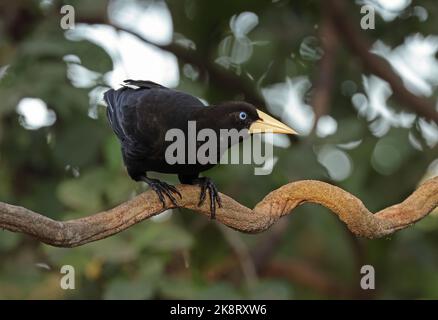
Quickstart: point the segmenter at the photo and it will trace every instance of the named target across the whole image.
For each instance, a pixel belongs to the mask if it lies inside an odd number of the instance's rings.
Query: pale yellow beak
[[[249,131],[251,134],[258,133],[264,133],[268,132],[270,133],[293,134],[298,134],[296,131],[279,121],[265,113],[259,110],[257,110],[258,115],[260,119],[255,122],[250,126]]]

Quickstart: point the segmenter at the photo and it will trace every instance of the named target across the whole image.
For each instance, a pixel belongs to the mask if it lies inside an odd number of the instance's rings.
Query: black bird
[[[177,174],[181,183],[188,184],[198,184],[201,188],[199,206],[204,202],[208,190],[210,199],[211,219],[215,219],[216,203],[221,207],[221,200],[216,187],[209,177],[199,177],[199,173],[209,169],[220,161],[201,164],[196,159],[196,163],[182,163],[169,164],[165,158],[166,150],[172,142],[164,138],[169,129],[178,128],[187,134],[188,121],[196,121],[196,130],[211,128],[219,135],[220,129],[247,129],[248,134],[268,130],[275,133],[296,134],[296,132],[282,123],[257,109],[249,103],[237,101],[223,103],[207,107],[197,98],[189,94],[168,88],[150,81],[136,80],[126,80],[121,88],[117,90],[111,89],[104,93],[104,98],[108,106],[107,111],[107,116],[111,126],[120,141],[123,159],[129,175],[133,180],[146,182],[156,193],[164,207],[166,195],[177,207],[176,195],[181,196],[178,190],[173,186],[159,180],[147,177],[148,171]],[[238,141],[227,141],[225,149],[240,141],[246,137],[239,137]],[[218,149],[216,160],[220,158],[221,154],[226,150]]]

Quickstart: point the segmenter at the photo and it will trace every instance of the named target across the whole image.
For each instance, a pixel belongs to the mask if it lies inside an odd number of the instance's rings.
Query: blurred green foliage
[[[104,83],[103,74],[113,69],[113,62],[106,51],[90,41],[69,41],[59,26],[59,1],[21,1],[0,4],[0,67],[8,65],[7,73],[0,78],[0,201],[20,205],[60,220],[80,217],[110,208],[145,190],[145,186],[131,182],[122,164],[118,142],[106,121],[105,106],[98,104],[92,117],[89,91]],[[338,298],[339,294],[320,290],[291,276],[260,272],[251,282],[242,270],[241,259],[225,232],[232,232],[251,253],[271,237],[273,230],[261,235],[246,235],[220,229],[216,223],[194,214],[176,210],[172,214],[143,222],[113,237],[73,249],[52,248],[22,235],[0,230],[0,298],[67,299],[91,298],[116,299],[185,298],[189,299],[244,298],[282,299],[299,298]],[[301,179],[332,180],[318,159],[317,152],[322,148],[362,140],[358,147],[344,150],[352,163],[352,171],[345,180],[333,182],[362,199],[370,210],[377,210],[402,200],[415,188],[438,153],[436,148],[428,148],[419,133],[418,119],[410,129],[392,127],[382,138],[372,134],[367,120],[352,107],[351,96],[341,93],[344,80],[353,80],[361,93],[361,67],[342,46],[337,55],[332,103],[328,113],[338,122],[337,132],[324,138],[312,134],[302,137],[289,148],[275,148],[275,154],[279,159],[271,176],[253,176],[253,167],[239,165],[219,166],[208,172],[223,192],[251,207],[270,191],[290,181]],[[432,215],[414,226],[387,239],[375,240],[353,240],[340,222],[325,209],[306,204],[287,219],[286,230],[265,261],[301,261],[337,285],[359,291],[360,264],[371,264],[376,268],[377,288],[370,298],[438,298],[438,219]],[[193,41],[200,56],[216,61],[219,43],[231,33],[229,23],[232,16],[245,11],[255,12],[260,22],[251,33],[251,40],[255,42],[251,58],[237,68],[223,71],[254,76],[254,91],[260,78],[265,86],[301,75],[313,78],[318,68],[318,61],[305,60],[300,54],[300,44],[306,36],[317,36],[321,18],[320,1],[234,1],[168,0],[167,4],[172,15],[174,31]],[[404,37],[414,32],[435,33],[436,2],[416,1],[429,11],[429,19],[421,23],[414,17],[386,22],[377,18],[377,28],[369,34],[392,46],[403,44]],[[17,103],[24,97],[41,98],[56,114],[56,122],[51,126],[29,131],[24,128],[16,111]],[[187,91],[213,102],[241,97],[241,93],[227,90],[204,79],[193,80],[183,74],[184,63],[180,63],[179,89]],[[66,54],[79,57],[81,65],[101,75],[93,87],[76,88],[67,76]],[[105,21],[107,1],[71,1],[78,15],[92,21]],[[76,289],[63,291],[59,286],[61,265],[74,265],[76,272]],[[409,133],[417,137],[424,148],[420,152],[409,143]],[[211,277],[212,271],[231,264],[231,268],[219,277]],[[380,146],[389,145],[399,153],[378,153]],[[352,18],[360,20],[358,6]],[[176,184],[175,177],[165,176],[166,180]],[[391,105],[398,111],[401,107],[391,100]]]

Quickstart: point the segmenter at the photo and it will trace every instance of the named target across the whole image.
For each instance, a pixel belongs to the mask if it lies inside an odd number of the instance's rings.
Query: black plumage
[[[170,89],[150,81],[134,80],[126,80],[123,87],[117,90],[110,89],[105,93],[104,98],[108,106],[107,114],[110,124],[121,143],[121,149],[124,163],[131,178],[136,181],[145,181],[156,192],[164,207],[166,195],[177,206],[176,196],[182,197],[176,188],[164,182],[147,177],[146,173],[150,171],[177,174],[181,183],[190,184],[199,184],[201,188],[200,205],[204,202],[208,191],[210,200],[212,219],[215,215],[216,203],[221,206],[219,194],[213,182],[208,177],[199,177],[200,173],[213,167],[215,163],[202,164],[198,162],[191,164],[168,164],[165,158],[165,151],[172,141],[165,141],[165,136],[167,131],[174,128],[180,128],[186,135],[188,121],[196,121],[196,127],[198,131],[205,128],[213,129],[217,133],[221,129],[249,129],[255,123],[262,123],[261,114],[254,106],[245,102],[228,102],[213,106],[204,106],[200,100],[193,96],[176,90]],[[221,155],[224,150],[218,150],[217,157],[217,163]],[[228,147],[235,142],[230,141]]]

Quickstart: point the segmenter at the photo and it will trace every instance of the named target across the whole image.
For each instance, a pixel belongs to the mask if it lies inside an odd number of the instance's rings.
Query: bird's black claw
[[[201,206],[205,201],[207,192],[208,190],[210,201],[210,205],[211,219],[215,219],[216,213],[216,202],[218,206],[218,207],[222,207],[222,204],[220,196],[218,191],[215,185],[212,180],[206,177],[202,178],[199,178],[199,184],[201,188],[200,199],[197,206]]]
[[[171,191],[179,196],[180,199],[182,199],[182,195],[181,194],[177,189],[176,187],[172,185],[168,185],[168,186],[170,190]]]
[[[174,195],[174,193],[178,195],[181,199],[182,197],[180,193],[174,186],[167,184],[167,183],[156,179],[144,178],[143,181],[147,183],[156,193],[163,206],[163,209],[166,205],[165,196],[167,196],[170,200],[174,206],[178,206],[178,204]]]
[[[201,189],[199,203],[198,201],[198,206],[201,206],[204,202],[206,197],[207,185],[206,183],[201,182],[200,185]]]

